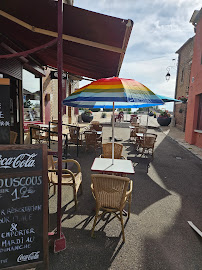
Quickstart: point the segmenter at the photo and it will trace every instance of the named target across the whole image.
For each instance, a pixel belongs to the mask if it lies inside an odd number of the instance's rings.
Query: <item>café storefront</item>
[[[33,68],[30,64],[26,63],[26,67],[20,59],[0,59],[0,81],[5,78],[9,79],[9,86],[10,98],[6,101],[4,101],[3,94],[1,91],[1,98],[4,102],[7,102],[7,106],[9,106],[10,110],[10,131],[16,132],[17,136],[16,143],[19,144],[23,144],[24,140],[24,124],[23,126],[24,121],[23,98],[23,82],[22,84],[23,76],[23,68],[27,67],[27,70],[31,71],[34,75],[38,77],[43,76],[43,70],[38,67],[38,71]],[[4,43],[0,43],[0,51],[3,51],[2,44],[6,45],[7,50],[14,48]],[[6,51],[4,48],[4,54]],[[3,84],[3,80],[2,82],[1,84]]]
[[[62,241],[61,226],[61,193],[62,143],[62,127],[61,123],[62,107],[62,71],[94,79],[109,77],[118,76],[122,63],[132,29],[133,22],[130,20],[121,19],[92,12],[64,4],[62,9],[62,1],[36,0],[31,2],[26,0],[4,0],[0,2],[0,31],[2,37],[6,37],[22,45],[16,51],[9,54],[4,53],[0,55],[0,59],[25,58],[29,55],[38,61],[41,65],[58,68],[58,196],[57,219],[57,237]],[[19,105],[19,115],[21,114],[19,122],[22,121],[22,106]],[[22,103],[22,85],[20,97]],[[22,123],[19,123],[20,129],[22,131]],[[43,165],[46,170],[48,165]],[[63,248],[60,243],[60,250]],[[22,80],[18,79],[20,84]]]

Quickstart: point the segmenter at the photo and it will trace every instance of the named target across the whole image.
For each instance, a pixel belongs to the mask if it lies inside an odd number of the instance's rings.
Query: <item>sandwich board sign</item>
[[[43,265],[43,269],[48,269],[48,194],[47,171],[47,145],[0,145],[0,232],[0,269],[25,269],[33,267],[39,264]]]

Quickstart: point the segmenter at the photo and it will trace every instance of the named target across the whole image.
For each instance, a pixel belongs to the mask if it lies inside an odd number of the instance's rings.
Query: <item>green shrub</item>
[[[99,112],[100,110],[100,108],[92,108],[91,111],[94,112]]]

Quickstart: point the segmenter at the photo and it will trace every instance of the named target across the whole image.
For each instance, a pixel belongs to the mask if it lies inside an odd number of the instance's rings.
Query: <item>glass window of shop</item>
[[[23,70],[23,94],[24,114],[24,121],[40,121],[41,117],[41,108],[40,104],[41,100],[40,81],[40,78],[36,78],[33,74],[25,70]]]

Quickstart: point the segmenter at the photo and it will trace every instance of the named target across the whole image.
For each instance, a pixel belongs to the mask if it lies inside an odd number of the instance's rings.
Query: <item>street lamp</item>
[[[168,69],[167,67],[168,72],[167,73],[165,77],[166,77],[166,81],[169,81],[170,77],[171,76],[169,71],[170,71],[170,68],[168,71]]]
[[[176,70],[177,64],[178,63],[174,63],[173,66],[168,66],[167,69],[166,67],[167,73],[165,77],[166,77],[166,81],[169,81],[171,76],[170,72],[171,68],[175,68]],[[172,61],[175,61],[177,59],[172,59]]]

